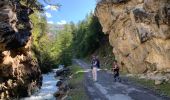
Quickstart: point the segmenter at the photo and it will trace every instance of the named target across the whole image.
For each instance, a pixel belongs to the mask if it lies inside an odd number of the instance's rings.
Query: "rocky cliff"
[[[0,99],[4,100],[5,99],[9,99],[12,97],[16,97],[14,98],[30,95],[34,90],[35,89],[41,86],[41,72],[37,63],[36,59],[34,59],[32,54],[31,51],[31,30],[32,26],[28,16],[34,12],[29,8],[23,5],[18,1],[20,0],[1,0],[0,3]]]
[[[141,73],[157,71],[164,72],[170,72],[170,1],[168,0],[100,0],[97,5],[95,12],[96,16],[98,17],[101,24],[103,28],[103,31],[107,34],[109,34],[109,39],[110,43],[113,47],[113,53],[115,54],[116,58],[121,65],[122,66],[127,69],[128,72],[133,73]]]

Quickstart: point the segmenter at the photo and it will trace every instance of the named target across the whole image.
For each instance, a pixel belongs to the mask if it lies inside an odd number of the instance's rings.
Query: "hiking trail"
[[[82,60],[76,59],[73,60],[84,69],[86,73],[85,74],[85,78],[84,83],[87,94],[88,95],[90,100],[168,100],[167,98],[163,97],[162,97],[158,95],[152,91],[142,87],[136,86],[132,84],[127,80],[129,79],[124,78],[123,77],[122,82],[114,82],[113,75],[113,74],[108,72],[108,71],[103,70],[99,70],[98,73],[98,81],[96,82],[93,81],[90,66],[91,65],[87,63]]]

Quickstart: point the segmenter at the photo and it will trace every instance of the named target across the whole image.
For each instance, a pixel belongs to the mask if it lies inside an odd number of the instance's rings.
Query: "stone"
[[[165,82],[169,82],[170,79],[167,77],[165,78]]]
[[[54,96],[58,98],[59,99],[63,100],[63,99],[67,94],[70,88],[69,87],[67,83],[66,85],[66,81],[60,81],[62,82],[58,82],[57,85],[58,87],[59,85],[58,89],[60,90],[55,93],[54,92]]]
[[[60,81],[57,82],[56,86],[59,87],[64,83],[60,80]]]
[[[155,80],[155,85],[161,85],[163,82],[163,80]]]

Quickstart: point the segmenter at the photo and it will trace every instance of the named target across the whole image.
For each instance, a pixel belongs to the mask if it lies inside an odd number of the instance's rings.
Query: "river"
[[[55,75],[54,71],[52,72],[51,72],[47,74],[43,74],[43,83],[41,89],[37,92],[31,96],[29,97],[23,98],[20,100],[56,100],[56,99],[53,95],[57,90],[58,92],[58,87],[57,89],[56,84],[58,81],[59,80],[55,79],[54,75]]]

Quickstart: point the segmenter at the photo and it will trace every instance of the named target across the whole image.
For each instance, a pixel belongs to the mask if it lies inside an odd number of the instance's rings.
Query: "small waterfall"
[[[57,90],[58,92],[58,88],[56,86],[57,81],[58,82],[57,78],[56,80],[54,76],[55,74],[54,70],[53,72],[47,74],[43,74],[43,83],[41,89],[33,95],[29,97],[23,98],[20,100],[56,100],[56,99],[53,95]]]

